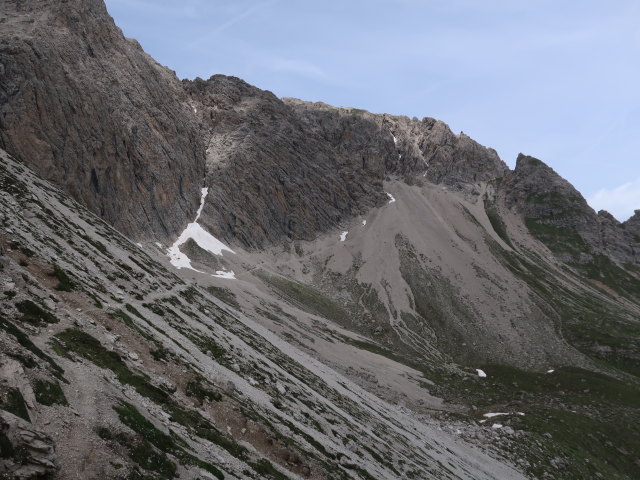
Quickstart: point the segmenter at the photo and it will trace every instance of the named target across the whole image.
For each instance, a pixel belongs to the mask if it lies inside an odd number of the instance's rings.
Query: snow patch
[[[494,423],[491,428],[496,430],[502,428],[503,426],[502,424]]]
[[[502,412],[498,412],[494,413],[487,413],[483,414],[484,417],[491,418],[496,416],[507,415],[508,415],[508,413]]]
[[[391,194],[387,192],[387,194],[389,198],[390,199],[388,203],[390,204],[396,202],[396,199]]]
[[[392,132],[392,136],[394,143],[394,145],[397,145],[397,139],[393,134]]]
[[[477,375],[482,378],[487,377],[487,375],[484,371],[480,369],[476,369]]]
[[[162,249],[163,247],[163,245],[159,242],[155,242],[155,244],[157,247]]]
[[[213,275],[211,276],[218,278],[230,279],[234,280],[236,279],[235,274],[233,271],[219,270]]]
[[[362,222],[362,226],[366,226],[367,222],[367,220],[363,220]]]
[[[548,370],[546,373],[549,374],[554,373],[555,370],[553,369]]]
[[[206,197],[208,194],[208,187],[205,187],[201,189],[201,199],[199,208],[198,208],[196,217],[194,221],[194,223],[198,221],[200,217],[203,210],[204,205]]]
[[[340,241],[343,242],[345,241],[348,234],[348,231],[343,231],[340,235]]]
[[[199,247],[215,255],[222,255],[222,251],[226,250],[232,253],[236,253],[208,232],[200,225],[197,222],[201,215],[208,192],[208,188],[204,187],[201,191],[201,201],[194,222],[189,224],[174,243],[167,251],[171,264],[178,269],[185,268],[198,271],[192,267],[191,262],[187,255],[180,251],[179,247],[190,239],[196,242]],[[217,277],[219,272],[215,272]]]

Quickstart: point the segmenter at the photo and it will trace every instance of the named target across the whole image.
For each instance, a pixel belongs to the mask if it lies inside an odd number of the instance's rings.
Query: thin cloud
[[[125,6],[127,8],[133,8],[147,15],[152,15],[174,17],[180,17],[193,18],[197,16],[197,9],[193,2],[185,2],[181,5],[177,6],[173,5],[158,4],[151,1],[141,0],[109,0],[107,6],[118,4]]]
[[[604,209],[608,211],[612,214],[619,220],[625,220],[634,214],[634,210],[640,209],[640,177],[632,182],[628,182],[612,189],[601,189],[588,198],[588,203],[596,210]]]
[[[326,72],[321,68],[316,65],[306,61],[300,60],[280,58],[276,58],[264,67],[274,71],[290,73],[319,80],[328,78]]]
[[[193,48],[198,46],[245,19],[266,8],[272,6],[281,0],[270,0],[258,4],[251,7],[221,24],[208,31],[205,35],[197,39],[188,45],[189,48]]]

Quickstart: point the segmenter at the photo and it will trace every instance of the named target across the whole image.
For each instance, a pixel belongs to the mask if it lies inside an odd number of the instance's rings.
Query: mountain
[[[13,153],[118,228],[137,237],[167,238],[179,231],[181,218],[197,204],[198,197],[194,192],[202,185],[204,170],[204,152],[201,144],[198,125],[192,113],[188,98],[175,74],[146,55],[136,41],[125,38],[109,16],[102,0],[64,1],[33,1],[7,0],[2,3],[2,37],[0,45],[0,132],[0,145]]]
[[[635,478],[640,461],[640,211],[622,224],[605,211],[594,212],[575,188],[539,159],[520,154],[513,171],[491,150],[433,118],[415,119],[278,97],[236,78],[217,74],[209,79],[181,80],[120,33],[101,0],[7,1],[0,6],[0,199],[0,474],[10,478],[308,478],[413,479],[434,478]]]

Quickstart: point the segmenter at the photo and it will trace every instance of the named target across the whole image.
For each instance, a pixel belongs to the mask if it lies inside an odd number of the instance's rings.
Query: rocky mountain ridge
[[[594,212],[576,189],[540,160],[520,154],[513,171],[491,150],[433,118],[421,120],[277,97],[232,76],[182,81],[155,61],[116,27],[101,0],[7,1],[0,4],[0,148],[0,228],[0,474],[17,477],[157,479],[172,478],[497,478],[633,478],[640,461],[640,211],[622,224],[605,212]]]

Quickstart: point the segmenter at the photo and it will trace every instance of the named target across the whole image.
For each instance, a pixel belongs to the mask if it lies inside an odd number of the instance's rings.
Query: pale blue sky
[[[107,7],[127,36],[137,38],[148,53],[183,78],[206,77],[216,73],[234,75],[277,95],[418,117],[431,116],[447,122],[455,132],[463,131],[485,145],[493,147],[511,167],[519,151],[541,158],[574,184],[596,209],[605,208],[624,221],[640,203],[640,2],[633,0],[535,0],[344,0],[340,1],[252,0],[106,0]]]

